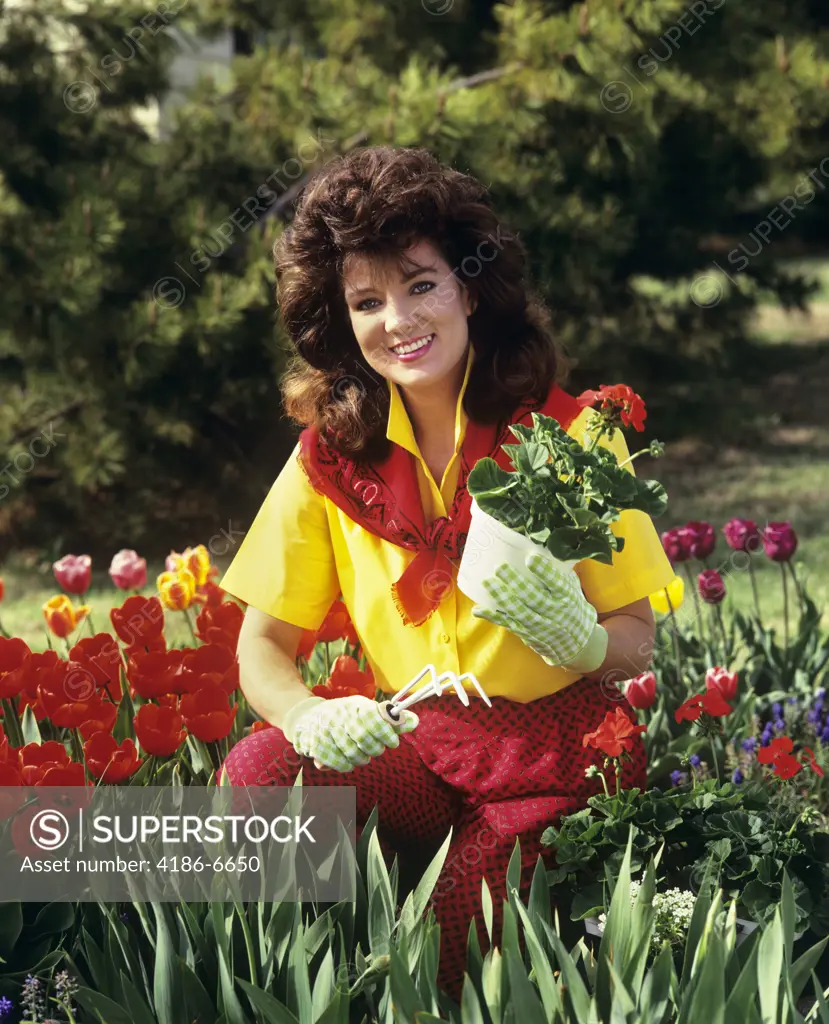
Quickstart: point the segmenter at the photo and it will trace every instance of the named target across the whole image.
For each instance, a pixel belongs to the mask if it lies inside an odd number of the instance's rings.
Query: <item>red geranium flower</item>
[[[186,739],[186,733],[182,727],[183,721],[181,714],[172,708],[159,706],[152,704],[144,704],[138,711],[133,722],[134,731],[141,746],[148,754],[162,757],[172,755]]]
[[[731,713],[733,709],[723,698],[718,688],[712,688],[701,694],[689,698],[675,711],[675,719],[678,723],[684,720],[691,721],[697,721],[703,712],[712,717],[723,717]]]
[[[329,679],[324,683],[312,687],[312,694],[330,699],[334,698],[353,695],[360,695],[373,699],[376,692],[376,686],[372,671],[368,665],[365,671],[360,670],[358,662],[350,655],[340,655],[334,661]]]
[[[202,642],[227,646],[235,652],[237,648],[241,628],[245,613],[239,604],[234,601],[228,601],[216,605],[206,604],[199,613],[196,619],[196,635]]]
[[[594,406],[600,402],[599,411],[611,422],[618,419],[624,427],[632,426],[639,432],[644,431],[644,423],[647,414],[645,404],[641,397],[628,386],[623,384],[601,385],[598,391],[594,390],[584,391],[576,400],[581,407]]]
[[[88,769],[94,777],[105,783],[117,783],[134,774],[144,761],[138,755],[134,741],[128,737],[119,745],[113,736],[101,732],[94,735],[84,743],[83,749]]]
[[[210,684],[192,693],[185,694],[181,699],[180,711],[187,728],[192,735],[205,742],[213,741],[225,738],[230,732],[237,713],[237,706],[229,707],[227,695],[222,688],[214,684]]]
[[[621,708],[616,708],[613,713],[608,712],[599,727],[591,733],[583,734],[583,747],[591,746],[601,751],[609,757],[619,757],[623,751],[631,752],[638,735],[646,731],[646,725],[635,725]]]

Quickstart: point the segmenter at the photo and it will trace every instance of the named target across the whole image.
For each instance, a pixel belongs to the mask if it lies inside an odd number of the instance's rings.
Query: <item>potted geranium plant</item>
[[[467,486],[471,499],[471,522],[459,570],[458,587],[478,604],[487,605],[490,599],[481,582],[505,562],[523,572],[527,553],[542,551],[557,562],[558,568],[569,569],[586,557],[611,565],[613,554],[623,549],[624,539],[610,529],[623,510],[638,509],[654,517],[661,515],[667,506],[667,493],[658,481],[636,479],[599,440],[605,435],[611,439],[615,430],[630,425],[641,432],[646,414],[643,400],[626,385],[603,385],[599,391],[585,391],[577,400],[582,407],[597,406],[582,442],[569,435],[553,417],[532,413],[533,427],[515,423],[509,429],[520,443],[501,446],[514,468],[511,472],[501,468],[492,457],[480,458],[469,474]],[[656,440],[649,447],[629,457],[628,462],[646,452],[658,457],[664,447]]]

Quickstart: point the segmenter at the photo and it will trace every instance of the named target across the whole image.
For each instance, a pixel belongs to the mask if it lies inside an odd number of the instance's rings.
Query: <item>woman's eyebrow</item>
[[[438,273],[437,268],[431,265],[417,268],[402,275],[401,281],[404,283],[421,274],[427,272]],[[350,288],[346,289],[346,298],[354,297],[374,291],[376,289],[371,286],[355,289]]]

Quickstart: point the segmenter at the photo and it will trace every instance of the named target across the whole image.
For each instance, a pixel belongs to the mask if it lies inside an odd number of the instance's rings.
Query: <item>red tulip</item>
[[[70,764],[71,759],[63,744],[58,741],[48,741],[41,744],[35,743],[30,743],[21,748],[19,752],[19,764],[24,786],[33,786],[40,780],[48,769],[52,767],[66,767]]]
[[[229,601],[213,606],[208,602],[199,613],[196,619],[196,636],[204,643],[225,645],[235,652],[237,648],[239,636],[245,613],[241,606],[234,601]]]
[[[724,701],[733,701],[737,699],[738,675],[736,672],[730,672],[726,669],[720,666],[715,666],[707,670],[706,675],[706,686],[708,690],[717,689]]]
[[[67,678],[68,695],[83,699],[91,685],[98,690],[104,689],[113,702],[119,702],[122,696],[121,677],[121,670],[124,664],[122,654],[115,639],[109,633],[98,633],[93,636],[79,640],[69,651],[69,659],[77,666],[75,675]]]
[[[127,676],[133,696],[138,695],[146,699],[157,699],[163,695],[175,692],[187,692],[177,688],[182,684],[181,673],[183,652],[179,650],[172,650],[168,652],[136,652],[129,657],[127,667]]]
[[[713,525],[704,521],[691,521],[679,529],[692,558],[703,559],[713,553],[716,545],[716,537]]]
[[[724,599],[726,595],[726,590],[724,581],[718,571],[714,569],[706,569],[699,573],[697,580],[700,597],[707,603],[713,605],[720,604]]]
[[[69,787],[90,786],[93,784],[87,782],[84,765],[79,762],[71,762],[67,765],[52,764],[46,767],[39,781],[34,784],[38,787],[63,788]]]
[[[132,549],[122,549],[113,556],[108,572],[116,587],[126,590],[139,590],[147,584],[147,564],[146,559],[142,558]]]
[[[749,519],[732,518],[722,527],[722,532],[729,547],[734,551],[752,553],[758,550],[761,544],[761,534],[755,522]]]
[[[80,706],[76,712],[76,717],[80,720],[77,728],[83,740],[88,740],[98,733],[108,734],[112,732],[117,718],[118,710],[116,705],[108,701],[98,699],[86,705]]]
[[[646,731],[646,725],[635,725],[621,708],[616,708],[613,713],[608,712],[599,727],[591,733],[583,734],[583,747],[591,746],[599,750],[609,757],[619,757],[623,750],[629,752],[633,749],[638,736]]]
[[[771,522],[766,526],[761,535],[766,555],[772,560],[778,562],[787,562],[793,557],[798,545],[798,539],[790,523],[786,522]]]
[[[145,703],[138,711],[133,722],[134,731],[143,750],[149,754],[164,757],[172,755],[186,739],[186,733],[182,727],[183,721],[181,714],[173,709]]]
[[[20,677],[17,672],[31,653],[30,648],[21,638],[6,638],[0,636],[0,699],[17,697],[22,687],[19,682]]]
[[[376,692],[376,684],[371,669],[367,666],[365,671],[360,670],[358,663],[353,657],[346,655],[340,655],[334,661],[329,679],[324,683],[312,687],[312,694],[329,698],[335,698],[353,695],[360,695],[373,699]]]
[[[223,644],[205,644],[200,647],[185,649],[182,653],[182,668],[191,674],[192,683],[179,692],[192,692],[208,684],[218,685],[229,696],[239,688],[239,665],[235,651]]]
[[[131,647],[142,647],[163,639],[164,613],[160,600],[157,596],[147,597],[133,595],[125,600],[120,608],[113,608],[109,614],[116,633],[125,644]]]
[[[690,548],[688,541],[678,527],[661,533],[661,538],[664,551],[673,565],[687,561],[691,556]]]
[[[84,743],[83,749],[88,769],[94,777],[105,783],[117,783],[133,775],[144,761],[138,755],[134,741],[128,737],[119,745],[113,736],[100,732],[94,735]]]
[[[208,685],[193,693],[188,693],[181,698],[180,709],[186,727],[193,736],[205,742],[213,741],[225,738],[230,732],[237,713],[237,706],[229,707],[227,694],[217,685]]]
[[[648,671],[629,680],[625,690],[625,696],[629,704],[636,709],[643,710],[651,707],[656,699],[657,680],[653,671]]]
[[[23,801],[23,793],[14,793],[13,789],[24,786],[23,779],[16,762],[6,762],[0,761],[0,821],[8,819],[19,809]]]
[[[87,555],[76,556],[69,554],[54,563],[52,567],[56,579],[59,585],[66,593],[81,596],[88,591],[91,580],[91,557]]]

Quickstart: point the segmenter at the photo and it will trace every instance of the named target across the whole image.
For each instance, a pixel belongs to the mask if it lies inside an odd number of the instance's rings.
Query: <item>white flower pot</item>
[[[597,917],[588,917],[584,919],[585,928],[588,935],[601,936],[604,929]]]
[[[457,585],[461,592],[477,604],[491,610],[493,606],[492,599],[483,586],[483,580],[494,575],[497,568],[505,563],[526,576],[530,575],[526,565],[527,554],[533,553],[540,554],[561,571],[571,571],[579,560],[559,561],[543,546],[533,541],[529,537],[509,528],[479,508],[473,497],[471,505],[471,522],[459,568]]]
[[[749,920],[738,918],[736,919],[737,939],[737,945],[741,944],[747,937],[759,927],[757,922]],[[795,942],[802,937],[805,931],[794,932],[793,939]]]

